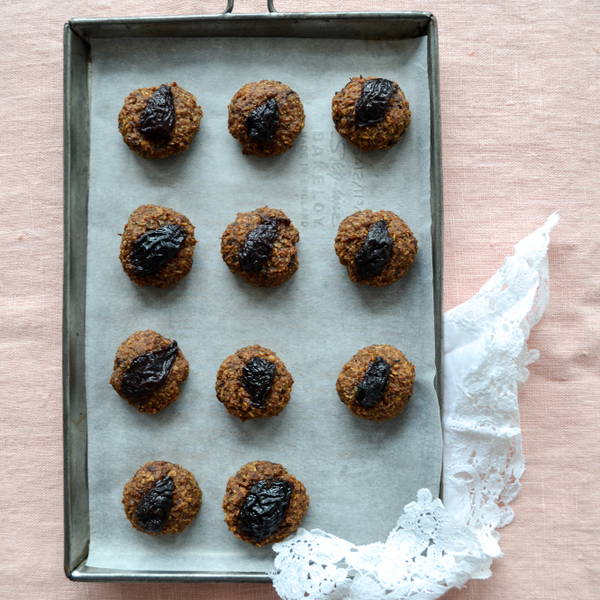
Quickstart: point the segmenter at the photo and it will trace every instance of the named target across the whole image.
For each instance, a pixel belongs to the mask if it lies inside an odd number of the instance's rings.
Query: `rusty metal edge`
[[[64,103],[63,126],[64,217],[63,328],[63,426],[64,528],[65,541],[64,552],[64,569],[67,577],[72,577],[74,570],[88,554],[89,526],[87,472],[87,423],[86,419],[84,355],[85,325],[85,250],[87,231],[87,194],[89,186],[89,73],[90,64],[89,46],[66,24],[64,28]]]

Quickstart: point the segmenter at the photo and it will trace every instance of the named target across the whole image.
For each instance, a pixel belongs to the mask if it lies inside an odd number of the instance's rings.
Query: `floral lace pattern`
[[[419,490],[416,502],[409,503],[385,542],[359,546],[321,531],[299,529],[295,536],[272,547],[277,554],[271,575],[276,591],[284,600],[401,600],[408,599],[433,600],[470,579],[484,579],[491,576],[490,566],[493,559],[502,556],[497,529],[510,523],[514,514],[508,505],[518,494],[524,468],[518,407],[518,393],[528,378],[527,366],[539,358],[539,352],[526,348],[530,330],[540,319],[548,303],[549,291],[547,252],[551,230],[559,219],[555,212],[544,225],[515,246],[515,252],[472,299],[444,314],[444,397],[443,420],[444,446],[443,501],[433,498],[428,489]]]

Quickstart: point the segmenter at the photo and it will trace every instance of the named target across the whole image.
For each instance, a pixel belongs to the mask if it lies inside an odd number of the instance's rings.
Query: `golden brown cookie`
[[[398,143],[411,121],[409,105],[402,91],[396,82],[380,78],[359,76],[350,79],[349,83],[339,92],[334,95],[332,102],[332,117],[336,130],[353,145],[364,151],[389,148]]]
[[[185,216],[171,209],[153,205],[144,205],[137,208],[130,216],[121,238],[120,258],[124,271],[133,282],[142,287],[149,284],[157,288],[166,288],[172,286],[187,275],[192,268],[194,247],[197,242],[194,236],[195,228]]]
[[[118,117],[119,130],[129,148],[144,158],[153,159],[180,153],[188,149],[199,129],[202,116],[201,107],[196,104],[196,97],[173,82],[170,86],[165,84],[150,88],[143,88],[135,90],[128,95]]]
[[[134,528],[149,535],[174,534],[181,532],[193,521],[200,509],[202,501],[202,493],[194,477],[190,472],[179,465],[164,461],[150,462],[139,468],[131,480],[125,485],[122,500],[126,516]]]
[[[132,406],[145,413],[152,414],[159,412],[177,400],[181,393],[181,385],[189,376],[189,364],[175,341],[170,340],[151,330],[135,332],[118,347],[110,382],[116,392]]]
[[[265,157],[284,153],[292,147],[294,141],[303,129],[305,122],[303,106],[297,93],[291,90],[288,86],[276,81],[264,80],[245,84],[233,97],[228,107],[229,112],[228,125],[231,135],[243,145],[243,154]]]
[[[380,422],[392,419],[401,413],[412,395],[415,376],[415,369],[400,350],[388,345],[372,345],[362,349],[345,364],[337,380],[336,389],[341,401],[346,404],[352,413],[361,418]]]
[[[241,540],[259,546],[272,544],[281,541],[297,530],[309,507],[309,497],[303,484],[285,470],[282,465],[264,461],[255,461],[247,464],[229,479],[223,501],[223,509],[225,513],[225,520],[230,530]]]
[[[232,273],[239,275],[248,282],[258,287],[272,287],[279,286],[288,280],[298,270],[298,261],[296,245],[299,240],[299,233],[283,211],[265,206],[248,213],[238,213],[236,220],[227,227],[221,239],[221,252],[223,259]]]
[[[250,419],[271,417],[280,414],[290,400],[293,379],[283,363],[274,352],[258,345],[241,348],[234,354],[228,357],[221,365],[218,371],[215,389],[217,397],[224,405],[228,412],[243,421]]]
[[[380,287],[395,282],[406,274],[417,253],[418,243],[407,224],[393,212],[381,210],[376,212],[364,210],[352,214],[341,221],[335,241],[335,250],[341,264],[347,267],[349,278],[356,283]]]

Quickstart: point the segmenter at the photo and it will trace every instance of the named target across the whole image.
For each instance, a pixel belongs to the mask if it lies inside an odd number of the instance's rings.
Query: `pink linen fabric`
[[[280,0],[275,7],[283,12],[393,10],[429,10],[439,18],[445,217],[445,308],[450,308],[469,298],[497,269],[514,244],[543,223],[556,208],[562,217],[553,234],[550,249],[551,301],[542,322],[533,330],[529,345],[542,353],[520,398],[526,469],[512,524],[500,532],[504,558],[493,563],[493,578],[447,593],[448,600],[593,600],[600,597],[600,468],[600,346],[598,309],[600,302],[600,233],[600,4],[575,0],[527,0],[517,3],[506,0],[378,0]],[[219,13],[226,3],[212,0],[14,0],[0,4],[0,192],[0,257],[1,357],[0,463],[3,473],[0,495],[0,599],[181,600],[204,598],[215,600],[275,600],[277,596],[269,584],[116,584],[68,582],[63,573],[61,343],[62,235],[62,26],[70,17]],[[266,0],[237,0],[235,12],[265,12]]]

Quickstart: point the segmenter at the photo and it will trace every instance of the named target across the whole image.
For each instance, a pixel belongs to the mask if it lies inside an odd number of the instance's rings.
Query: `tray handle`
[[[228,14],[232,13],[234,6],[234,0],[227,0],[227,6],[223,14]],[[267,0],[267,5],[268,11],[269,13],[273,13],[277,12],[274,6],[274,0]]]

